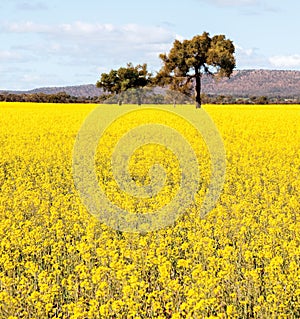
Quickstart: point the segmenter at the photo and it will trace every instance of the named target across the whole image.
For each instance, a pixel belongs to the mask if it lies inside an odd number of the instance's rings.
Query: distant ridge
[[[71,86],[59,87],[43,87],[30,90],[26,91],[5,91],[5,92],[17,94],[33,94],[37,93],[52,94],[56,94],[62,92],[64,92],[72,96],[79,97],[87,97],[92,96],[90,97],[98,96],[102,94],[103,94],[103,90],[99,88],[96,87],[96,85],[91,84],[88,84],[84,85]],[[0,92],[4,92],[4,90],[0,90]]]
[[[242,97],[256,96],[277,97],[291,98],[292,97],[300,97],[300,71],[276,70],[236,70],[229,79],[225,78],[216,81],[210,77],[206,76],[203,76],[202,87],[202,92],[211,95],[227,95]],[[25,94],[23,93],[31,94],[35,93],[54,94],[61,92],[64,92],[72,96],[79,97],[92,97],[101,95],[104,92],[93,84],[88,84],[86,85],[60,87],[49,87],[39,88],[27,91],[9,91],[9,93]]]
[[[300,97],[300,71],[274,70],[240,70],[238,71],[234,71],[230,78],[224,78],[218,81],[214,81],[213,79],[207,77],[203,77],[203,92],[207,94],[218,95],[225,95],[240,96],[244,97],[249,96],[285,97]]]

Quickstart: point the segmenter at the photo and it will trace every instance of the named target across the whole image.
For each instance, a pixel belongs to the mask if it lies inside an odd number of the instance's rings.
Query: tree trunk
[[[138,106],[141,106],[142,104],[142,90],[139,89],[141,88],[137,88],[135,89],[136,91],[137,102]]]
[[[201,108],[201,75],[199,71],[197,69],[195,73],[196,76],[195,93],[196,108]]]
[[[142,100],[141,95],[138,91],[137,96],[138,107],[139,106],[143,105],[142,104]]]

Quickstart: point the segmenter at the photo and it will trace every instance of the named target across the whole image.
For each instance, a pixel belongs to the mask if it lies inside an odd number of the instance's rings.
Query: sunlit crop
[[[198,194],[187,212],[172,225],[154,232],[139,234],[126,233],[112,229],[91,215],[82,203],[74,184],[72,173],[72,153],[76,135],[83,121],[95,105],[67,105],[18,103],[0,103],[0,318],[18,319],[63,318],[69,319],[102,318],[161,318],[196,318],[300,318],[300,312],[300,124],[300,106],[204,106],[216,124],[224,141],[226,152],[226,179],[222,193],[215,208],[203,219],[199,218],[199,212],[209,179],[209,154],[197,134],[179,124],[178,130],[190,140],[199,159],[202,180]],[[167,177],[165,186],[155,199],[137,201],[118,190],[109,168],[109,159],[113,142],[122,134],[122,130],[135,125],[135,118],[125,127],[113,127],[100,142],[95,160],[99,182],[111,200],[131,211],[143,213],[144,208],[152,210],[170,200],[178,188],[179,170],[177,161],[167,148],[148,145],[134,153],[130,163],[130,170],[136,183],[142,185],[149,183],[148,169],[153,163],[160,162],[166,169]],[[191,113],[193,106],[177,106]],[[130,108],[130,106],[106,106],[113,112],[116,107]]]

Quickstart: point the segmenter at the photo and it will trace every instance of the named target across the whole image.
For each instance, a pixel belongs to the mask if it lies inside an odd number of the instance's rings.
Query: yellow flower
[[[149,233],[145,222],[143,234],[116,231],[90,214],[82,202],[74,185],[72,170],[72,157],[75,137],[84,119],[97,105],[72,105],[21,103],[0,103],[0,318],[68,318],[72,319],[125,318],[242,318],[251,311],[259,319],[298,317],[300,305],[300,244],[300,184],[299,173],[300,107],[291,105],[245,106],[204,106],[216,124],[224,141],[226,152],[226,178],[220,198],[211,212],[201,219],[199,215],[209,185],[211,172],[209,152],[200,134],[183,120],[185,114],[192,113],[197,121],[198,114],[191,105],[178,106],[182,115],[181,119],[171,115],[164,117],[147,107],[146,116],[130,114],[121,121],[115,121],[100,139],[95,157],[96,173],[99,185],[114,204],[131,212],[141,214],[159,209],[169,203],[180,189],[181,169],[176,157],[164,143],[165,137],[161,132],[160,145],[147,144],[135,150],[128,162],[128,172],[137,186],[148,186],[152,184],[151,167],[159,163],[166,172],[165,185],[151,198],[139,198],[121,189],[114,176],[111,158],[115,146],[125,133],[142,123],[158,123],[171,126],[187,139],[198,159],[201,178],[199,189],[186,213],[179,217],[173,225]],[[102,116],[115,115],[116,106],[101,105]],[[123,105],[124,110],[134,110],[133,106]],[[172,112],[173,106],[162,106]]]

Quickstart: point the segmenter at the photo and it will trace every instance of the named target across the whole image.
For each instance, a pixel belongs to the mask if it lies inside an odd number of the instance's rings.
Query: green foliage
[[[155,81],[156,84],[162,86],[168,85],[172,89],[191,96],[194,89],[195,91],[195,100],[198,107],[201,105],[201,74],[208,74],[221,77],[226,76],[230,76],[235,66],[235,59],[234,55],[235,49],[231,40],[226,39],[224,35],[216,35],[211,38],[206,31],[201,35],[196,35],[190,40],[179,41],[175,40],[169,54],[160,54],[160,57],[163,62],[163,66],[156,76]]]
[[[102,88],[106,92],[114,93],[115,94],[119,94],[128,90],[129,89],[135,89],[144,87],[151,82],[151,74],[147,70],[147,64],[139,65],[135,66],[131,63],[127,63],[127,67],[121,67],[117,70],[112,70],[108,73],[101,73],[101,79],[96,83],[97,87]]]

